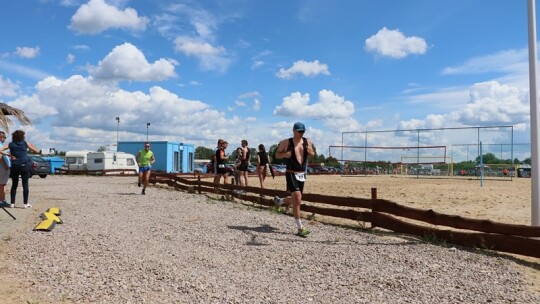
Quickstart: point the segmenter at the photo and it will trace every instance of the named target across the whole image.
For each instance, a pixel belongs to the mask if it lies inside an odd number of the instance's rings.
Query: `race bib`
[[[295,172],[294,174],[297,181],[304,182],[305,182],[305,177],[306,179],[305,172]]]
[[[220,164],[219,163],[218,168],[225,168],[225,165],[224,164]]]

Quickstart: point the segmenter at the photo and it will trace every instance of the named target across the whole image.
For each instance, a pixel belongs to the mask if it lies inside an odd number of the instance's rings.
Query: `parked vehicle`
[[[227,174],[230,176],[234,175],[234,171],[233,165],[230,165],[226,164],[225,167]],[[211,162],[209,162],[206,166],[206,172],[212,174],[214,173],[213,163]]]
[[[125,172],[128,173],[138,174],[138,166],[134,155],[129,153],[112,151],[105,151],[103,152],[91,152],[87,154],[87,169],[91,171],[95,170],[97,171],[101,170],[122,169],[129,169]]]
[[[518,168],[517,175],[519,177],[526,178],[530,178],[531,176],[531,168]]]
[[[314,172],[321,173],[330,173],[330,170],[327,168],[323,166],[319,165],[311,165],[313,166],[308,166],[312,168]]]
[[[93,151],[68,151],[65,156],[65,162],[63,166],[62,165],[62,169],[68,170],[79,171],[83,171],[87,169],[87,154]]]
[[[274,172],[285,173],[286,171],[286,166],[281,164],[273,164],[271,165],[274,171]]]
[[[198,163],[195,163],[194,168],[194,173],[206,173],[206,165]]]
[[[30,160],[30,177],[34,176],[32,175],[37,175],[42,178],[46,178],[47,176],[50,172],[50,165],[48,161],[37,155],[31,155],[29,154],[28,156]]]
[[[253,173],[256,172],[256,168],[257,170],[256,166],[255,166],[251,164],[249,165],[248,166],[247,170],[249,173]]]

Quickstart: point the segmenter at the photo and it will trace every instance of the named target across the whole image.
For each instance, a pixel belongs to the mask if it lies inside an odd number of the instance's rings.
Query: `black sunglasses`
[[[296,132],[303,134],[305,131],[306,130],[297,130]]]

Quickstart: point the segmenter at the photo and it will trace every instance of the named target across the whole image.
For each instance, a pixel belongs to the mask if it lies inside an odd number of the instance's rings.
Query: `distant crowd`
[[[232,170],[233,168],[234,184],[242,186],[249,186],[248,173],[251,162],[251,150],[248,146],[248,141],[244,139],[241,141],[240,146],[235,149],[236,158]],[[228,148],[228,142],[222,139],[218,139],[216,147],[213,152],[212,163],[211,169],[212,168],[215,175],[214,179],[214,183],[219,183],[223,177],[223,183],[228,183],[229,171],[227,164],[229,157],[226,153],[226,149]],[[264,188],[264,183],[268,172],[272,170],[270,166],[271,160],[263,144],[258,145],[256,172],[258,176],[261,188]]]

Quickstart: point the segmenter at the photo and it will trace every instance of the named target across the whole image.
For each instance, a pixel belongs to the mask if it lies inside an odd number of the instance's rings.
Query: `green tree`
[[[328,157],[324,160],[326,166],[339,167],[341,166],[337,159],[331,156]]]
[[[198,146],[195,150],[195,159],[212,159],[214,154],[213,150],[202,146]]]
[[[275,155],[278,147],[278,144],[274,144],[267,151],[271,159],[271,163],[274,164],[282,164],[283,162],[283,160],[279,159],[277,159]]]
[[[257,149],[254,148],[250,148],[250,158],[249,162],[251,163],[255,163],[256,165],[257,161]]]
[[[482,156],[482,160],[484,164],[499,164],[501,161],[492,153],[487,153],[483,155]],[[476,159],[476,163],[480,163],[480,157],[479,155]]]

